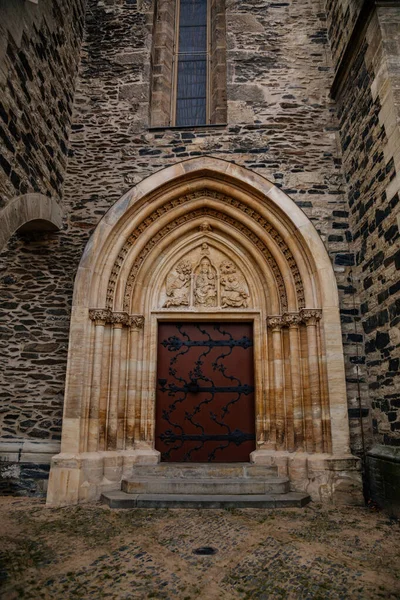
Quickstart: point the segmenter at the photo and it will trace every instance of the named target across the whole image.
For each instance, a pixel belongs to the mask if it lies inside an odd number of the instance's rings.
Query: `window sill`
[[[210,124],[200,125],[178,126],[161,126],[149,127],[147,131],[153,132],[160,131],[173,130],[177,131],[182,130],[188,130],[207,129],[225,128],[229,125],[226,123],[221,123],[219,124]]]

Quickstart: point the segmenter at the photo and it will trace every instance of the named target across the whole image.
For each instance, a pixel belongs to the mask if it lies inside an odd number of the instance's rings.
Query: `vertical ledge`
[[[135,415],[135,427],[134,431],[135,447],[142,441],[144,440],[144,434],[142,418],[144,408],[143,403],[142,387],[143,373],[143,355],[144,343],[143,334],[139,336],[137,351],[137,359],[136,368],[137,372],[136,381]]]
[[[111,318],[112,324],[112,347],[111,366],[110,389],[110,397],[108,413],[107,433],[106,450],[115,450],[117,446],[118,414],[118,405],[120,377],[121,348],[122,334],[122,328],[126,321],[127,317],[126,313],[113,313]]]
[[[301,357],[301,363],[303,386],[303,413],[304,435],[305,436],[304,443],[304,450],[307,452],[314,452],[313,430],[313,424],[312,407],[310,390],[308,358],[308,345],[306,328],[303,323],[299,330]]]
[[[106,321],[108,315],[107,311],[98,311],[92,310],[89,314],[90,318],[94,321],[95,325],[94,344],[93,363],[91,389],[91,393],[89,409],[89,418],[88,435],[87,452],[94,452],[98,450],[99,434],[99,422],[100,400],[102,385],[101,381],[102,377],[103,348],[104,342],[104,333]]]
[[[282,330],[283,322],[281,316],[268,317],[267,324],[271,328],[272,346],[272,362],[274,409],[275,421],[276,445],[277,449],[284,449],[285,439],[285,419],[286,421],[284,402],[284,380],[283,363]]]
[[[319,453],[323,452],[324,448],[322,431],[321,412],[321,396],[320,385],[319,362],[317,336],[317,323],[321,316],[321,311],[310,309],[302,309],[301,315],[306,324],[308,348],[308,359],[309,381],[311,401],[312,421],[312,426],[314,446],[315,451]]]
[[[292,453],[295,449],[294,428],[294,410],[292,388],[291,364],[293,361],[290,353],[291,351],[290,344],[289,331],[287,327],[282,328],[283,359],[284,373],[284,396],[285,416],[286,450]],[[285,314],[283,317],[285,326],[286,325]]]
[[[111,345],[112,331],[110,326],[106,325],[104,332],[101,371],[101,377],[99,403],[99,439],[98,444],[99,450],[106,451],[107,423],[108,401],[109,395],[110,373]]]
[[[302,396],[301,365],[301,358],[299,332],[299,328],[301,321],[300,315],[295,314],[289,314],[284,316],[289,329],[290,361],[293,410],[293,424],[294,448],[301,451],[304,450],[304,417],[303,413]]]
[[[331,453],[332,451],[331,427],[328,392],[326,368],[326,353],[321,334],[321,325],[318,321],[317,330],[317,339],[319,363],[320,384],[321,398],[321,409],[322,429],[324,449],[324,452]]]
[[[94,366],[93,364],[95,351],[95,338],[96,328],[93,323],[89,323],[90,327],[89,326],[86,350],[88,357],[86,363],[86,374],[82,391],[81,418],[81,425],[79,447],[79,452],[87,452],[88,448],[90,419],[90,414],[92,394],[92,381]]]
[[[126,419],[125,440],[125,449],[130,450],[134,448],[135,438],[135,430],[137,407],[140,401],[139,397],[138,376],[138,366],[140,341],[143,335],[144,317],[132,315],[129,319],[129,324],[130,328],[129,333],[128,362]]]
[[[268,439],[269,425],[269,418],[267,406],[267,400],[269,392],[268,365],[267,338],[265,328],[261,326],[262,320],[256,318],[253,322],[254,350],[254,370],[255,392],[255,420],[256,440],[257,446],[264,446]]]
[[[128,367],[127,363],[128,359],[128,351],[129,331],[127,327],[123,327],[121,334],[120,374],[119,379],[118,404],[117,412],[118,414],[117,421],[117,450],[123,450],[125,445],[126,425],[127,393],[127,383]]]

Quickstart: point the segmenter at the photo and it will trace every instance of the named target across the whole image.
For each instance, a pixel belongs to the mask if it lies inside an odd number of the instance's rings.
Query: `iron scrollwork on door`
[[[156,446],[161,452],[163,461],[179,460],[200,462],[249,460],[248,454],[255,447],[254,414],[254,396],[252,353],[251,324],[192,324],[169,324],[168,329],[175,328],[177,333],[160,339],[159,356],[163,357],[161,367],[164,376],[158,379],[157,391],[158,415],[156,431]],[[250,335],[237,335],[245,329]]]

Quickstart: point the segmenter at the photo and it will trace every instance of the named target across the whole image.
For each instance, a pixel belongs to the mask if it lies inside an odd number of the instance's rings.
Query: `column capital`
[[[294,327],[298,327],[302,322],[302,318],[300,314],[298,313],[284,313],[282,317],[283,319],[284,325],[290,327],[288,328]]]
[[[109,321],[111,314],[109,310],[107,309],[90,309],[89,312],[89,318],[93,321],[94,321],[96,325],[104,325]]]
[[[115,328],[119,328],[125,326],[123,325],[128,325],[129,319],[129,315],[125,312],[113,312],[112,314],[111,312],[111,317],[110,321]]]
[[[307,323],[305,324],[311,326],[316,325],[317,321],[321,320],[322,314],[322,313],[321,309],[301,309],[300,314],[303,322]]]
[[[129,315],[128,322],[129,327],[130,326],[131,330],[142,330],[144,326],[145,318],[143,315]]]
[[[274,315],[276,316],[271,316],[267,317],[267,327],[272,329],[273,331],[275,330],[279,330],[285,325],[282,315]]]

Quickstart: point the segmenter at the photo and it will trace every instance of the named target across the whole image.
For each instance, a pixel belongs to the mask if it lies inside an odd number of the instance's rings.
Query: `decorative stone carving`
[[[169,233],[184,223],[198,218],[204,215],[208,215],[220,220],[231,225],[241,231],[261,252],[272,269],[276,282],[283,311],[287,310],[288,305],[285,284],[278,265],[268,249],[260,238],[245,226],[230,216],[213,209],[204,207],[184,215],[178,218],[161,229],[148,244],[146,244],[134,262],[126,284],[124,300],[124,309],[128,311],[131,303],[131,296],[139,270],[145,259],[148,254],[157,243]],[[115,282],[112,270],[112,281],[110,277],[107,295],[107,305],[112,307]],[[138,238],[137,229],[130,237],[134,236]],[[205,254],[205,248],[203,248],[203,254]]]
[[[115,327],[120,326],[129,325],[129,315],[125,312],[112,312],[110,321]]]
[[[97,324],[112,324],[118,326],[128,326],[139,329],[142,329],[144,325],[144,316],[140,315],[129,315],[125,312],[113,312],[107,309],[89,309],[89,318]]]
[[[168,298],[162,307],[166,308],[182,306],[189,306],[190,300],[192,266],[189,260],[183,260],[174,268],[176,269],[167,276],[166,287],[166,293]]]
[[[144,316],[140,315],[130,315],[128,320],[128,324],[130,328],[135,330],[139,330],[143,329],[145,320]]]
[[[116,282],[124,260],[128,253],[130,248],[141,234],[157,219],[175,208],[196,198],[209,197],[219,200],[235,208],[244,213],[264,228],[281,250],[291,270],[296,289],[298,306],[303,309],[305,302],[304,289],[300,273],[295,260],[290,250],[281,236],[265,218],[244,203],[219,192],[205,189],[170,200],[156,210],[142,222],[128,238],[119,253],[110,276],[107,293],[107,308],[112,307]],[[216,210],[204,208],[185,215],[168,224],[160,231],[155,236],[145,247],[137,258],[127,282],[124,303],[124,309],[129,310],[131,293],[133,288],[137,273],[145,257],[154,245],[164,237],[167,233],[181,224],[201,215],[215,216],[237,228],[259,248],[272,268],[276,279],[283,311],[287,310],[287,300],[284,282],[278,266],[267,247],[258,237],[238,220]],[[206,220],[205,224],[209,225]]]
[[[280,329],[285,325],[283,317],[280,315],[274,315],[276,316],[271,316],[267,317],[267,326],[273,330]]]
[[[89,317],[91,320],[96,322],[96,324],[103,324],[103,325],[108,322],[109,322],[111,316],[111,312],[107,309],[90,309],[89,312]]]
[[[271,316],[267,318],[267,326],[271,328],[289,327],[293,327],[298,326],[302,324],[315,325],[317,321],[321,319],[322,313],[321,309],[303,309],[298,313],[284,313],[283,315]]]
[[[244,277],[238,270],[235,264],[231,260],[226,260],[221,263],[220,267],[221,279],[220,277],[221,293],[221,307],[223,308],[240,307],[247,308],[249,295]]]
[[[322,311],[319,309],[303,309],[300,311],[300,315],[303,321],[304,322],[308,325],[316,325],[317,321],[321,319],[322,315]]]
[[[300,314],[298,313],[285,313],[282,318],[283,318],[284,325],[290,327],[297,327],[302,323],[302,319]]]
[[[202,256],[199,267],[197,267],[195,275],[194,292],[194,302],[195,306],[206,307],[213,307],[217,306],[217,277],[216,270],[207,256]]]
[[[203,232],[212,231],[212,229],[210,223],[208,221],[204,221],[199,227],[199,230]]]

